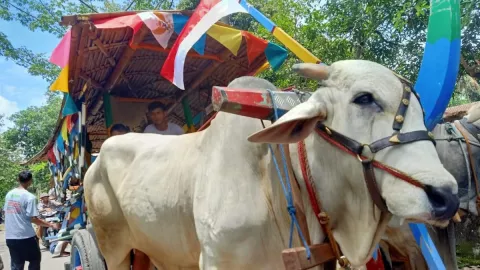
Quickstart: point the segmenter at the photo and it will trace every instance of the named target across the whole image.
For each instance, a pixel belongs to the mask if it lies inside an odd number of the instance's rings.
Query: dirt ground
[[[69,257],[52,258],[52,254],[47,250],[41,246],[42,258],[41,265],[41,269],[50,270],[64,270],[64,263],[69,261]],[[6,245],[5,238],[5,233],[2,226],[0,229],[0,255],[3,261],[4,266],[4,270],[10,270],[10,257],[8,249]],[[25,268],[27,269],[28,262]]]

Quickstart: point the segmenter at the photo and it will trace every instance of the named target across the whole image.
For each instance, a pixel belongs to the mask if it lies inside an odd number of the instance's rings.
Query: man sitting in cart
[[[167,108],[162,103],[158,102],[153,102],[148,105],[148,115],[152,123],[145,128],[144,133],[154,133],[164,135],[180,135],[184,134],[184,130],[179,126],[174,123],[168,121],[168,117],[165,112]]]
[[[44,213],[55,211],[58,207],[62,206],[63,204],[52,199],[50,197],[47,193],[42,193],[40,196],[40,201],[37,207],[38,210],[40,215]],[[36,234],[38,238],[38,239],[42,239],[43,235],[43,231],[41,226],[38,226],[36,230]]]
[[[116,123],[118,124],[114,124],[110,129],[110,133],[112,137],[113,136],[125,134],[130,132],[130,128],[127,126],[120,123]]]
[[[56,201],[52,198],[46,193],[42,193],[40,196],[40,201],[38,205],[38,209],[40,214],[47,212],[56,210],[58,207],[64,205],[61,203]]]

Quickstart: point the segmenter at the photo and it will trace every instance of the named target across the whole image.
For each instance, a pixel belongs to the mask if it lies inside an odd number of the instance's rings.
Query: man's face
[[[50,197],[42,197],[41,200],[44,204],[48,204],[49,198]]]
[[[151,120],[154,124],[162,124],[165,119],[165,115],[163,110],[159,108],[157,108],[150,112],[150,116]]]

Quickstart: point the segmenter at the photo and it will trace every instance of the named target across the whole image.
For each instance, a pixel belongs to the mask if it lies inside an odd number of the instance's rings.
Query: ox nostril
[[[435,187],[428,185],[425,186],[425,191],[433,209],[432,213],[433,217],[437,220],[447,220],[453,217],[456,213],[459,207],[459,199],[457,194],[453,194],[453,190],[449,187]]]

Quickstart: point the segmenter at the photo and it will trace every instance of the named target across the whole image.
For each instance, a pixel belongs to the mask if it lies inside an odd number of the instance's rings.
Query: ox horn
[[[297,73],[302,76],[312,79],[319,80],[325,80],[328,78],[329,74],[329,69],[330,67],[324,64],[302,63],[300,64],[296,64],[292,66],[293,71]]]

